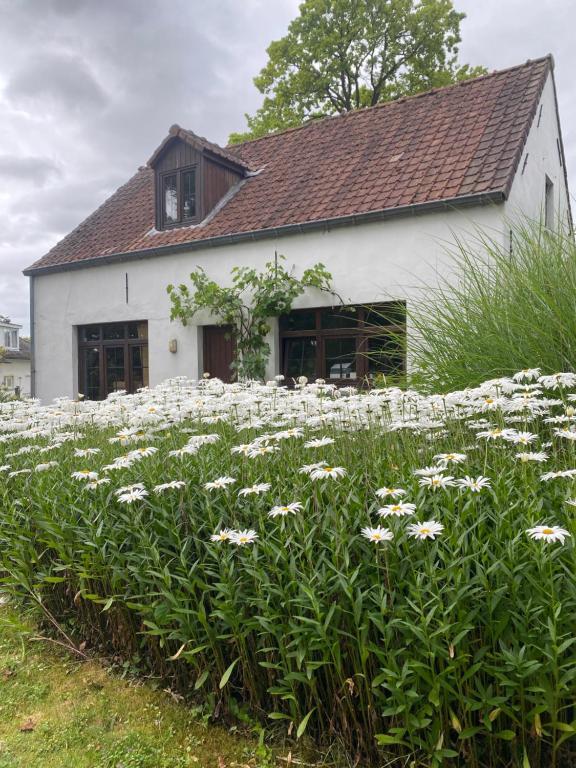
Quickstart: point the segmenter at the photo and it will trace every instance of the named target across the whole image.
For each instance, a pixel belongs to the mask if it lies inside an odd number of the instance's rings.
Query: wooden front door
[[[231,326],[212,326],[203,326],[203,364],[204,372],[209,373],[212,378],[218,378],[225,382],[230,382],[235,379],[235,372],[230,367],[234,358],[235,344],[231,334]]]

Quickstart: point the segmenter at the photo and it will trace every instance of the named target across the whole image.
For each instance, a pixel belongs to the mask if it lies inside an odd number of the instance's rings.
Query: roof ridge
[[[535,59],[529,59],[524,63],[497,70],[492,71],[482,75],[417,93],[382,102],[369,107],[363,107],[333,115],[327,115],[321,118],[311,118],[301,125],[288,128],[253,139],[248,139],[237,144],[226,145],[226,149],[233,152],[234,149],[305,129],[324,121],[345,118],[349,118],[375,110],[389,107],[393,105],[426,97],[451,89],[462,87],[500,75],[548,61],[554,70],[554,56],[550,53]]]

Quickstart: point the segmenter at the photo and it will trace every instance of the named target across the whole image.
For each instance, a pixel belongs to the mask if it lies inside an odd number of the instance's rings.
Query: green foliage
[[[535,224],[523,223],[512,228],[512,253],[509,244],[480,232],[473,244],[460,241],[451,255],[455,277],[448,283],[438,274],[439,287],[427,287],[416,305],[409,308],[410,320],[415,331],[410,343],[419,383],[432,390],[444,391],[476,385],[491,377],[507,375],[524,368],[538,366],[546,373],[572,368],[576,359],[576,315],[573,310],[576,293],[576,245],[573,236],[551,231]]]
[[[208,310],[220,325],[232,326],[232,336],[235,342],[235,356],[233,367],[241,379],[263,379],[270,350],[266,337],[270,331],[270,319],[289,312],[295,299],[308,288],[334,293],[330,289],[331,275],[320,262],[305,270],[301,278],[297,278],[280,263],[285,258],[280,255],[275,262],[267,262],[262,273],[250,267],[233,267],[232,272],[232,285],[224,288],[208,277],[201,267],[191,273],[190,277],[193,287],[193,292],[184,284],[177,286],[169,285],[167,289],[172,303],[171,320],[179,319],[185,326],[200,310]]]
[[[35,467],[39,451],[16,453],[21,446],[53,446],[49,457],[59,463],[49,470],[7,477],[0,487],[0,563],[5,589],[21,596],[32,585],[50,611],[94,647],[125,658],[139,654],[143,669],[189,695],[196,686],[204,700],[234,713],[247,706],[253,714],[301,739],[340,740],[359,764],[468,767],[528,765],[537,768],[569,765],[576,728],[575,551],[576,522],[566,499],[575,492],[574,477],[541,482],[542,465],[518,461],[513,442],[475,440],[479,414],[495,426],[508,426],[509,410],[474,395],[455,417],[440,421],[447,402],[435,397],[436,417],[416,423],[423,405],[412,391],[403,400],[408,428],[385,430],[392,392],[352,398],[322,390],[287,393],[281,389],[244,387],[235,401],[231,389],[212,384],[190,392],[187,408],[176,408],[166,387],[153,402],[140,395],[101,406],[116,415],[116,427],[96,429],[87,422],[73,432],[77,440],[60,441],[38,429],[0,444],[0,463],[9,462],[15,471]],[[396,538],[388,546],[376,545],[359,536],[361,526],[378,520],[377,487],[402,486],[417,507],[417,520],[442,520],[445,533],[435,541],[415,541],[406,534],[406,519],[386,519]],[[88,490],[70,474],[84,466],[100,470],[124,450],[112,441],[121,422],[139,411],[159,452],[126,468],[110,472],[111,483]],[[464,450],[468,459],[449,474],[489,475],[493,487],[476,494],[452,488],[434,491],[420,487],[413,470],[433,463],[435,454]],[[553,437],[555,428],[521,404],[514,414],[516,428],[533,431],[542,443],[552,441],[548,469],[574,467],[574,442]],[[530,541],[524,529],[541,522],[556,522],[573,534],[564,546]],[[223,526],[256,529],[260,538],[250,547],[209,540]],[[342,479],[314,482],[299,468],[321,459],[348,469]],[[280,450],[252,459],[230,450],[263,434]],[[311,424],[302,437],[272,440],[273,424],[292,418]],[[120,503],[115,489],[133,482],[144,483],[151,495],[130,505]],[[169,456],[193,435],[209,432],[220,437],[193,454]],[[298,514],[270,519],[270,506],[299,500],[304,506]],[[238,478],[237,486],[208,493],[203,484],[225,474]],[[269,494],[241,497],[236,491],[255,482],[270,482]],[[156,496],[154,484],[183,478],[188,486]],[[330,436],[336,441],[318,451],[303,446],[307,437]],[[567,392],[555,389],[553,413],[562,418]],[[102,453],[75,459],[75,448],[98,447]],[[132,746],[122,741],[112,754],[122,762]],[[240,435],[233,420],[238,409],[244,409]],[[156,748],[149,743],[144,764],[148,766]],[[362,409],[362,429],[354,427],[357,410]]]
[[[465,15],[455,11],[451,0],[305,0],[300,6],[300,15],[291,22],[286,36],[271,43],[268,49],[269,61],[254,81],[264,98],[264,103],[254,116],[246,115],[249,132],[232,134],[228,140],[232,143],[260,137],[277,130],[298,126],[306,119],[340,113],[441,86],[484,73],[484,68],[457,65],[457,56],[461,21]]]

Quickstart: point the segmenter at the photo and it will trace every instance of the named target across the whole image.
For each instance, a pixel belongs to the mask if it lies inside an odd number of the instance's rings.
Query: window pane
[[[131,356],[132,376],[132,388],[135,390],[149,385],[148,368],[148,346],[132,346],[130,352]]]
[[[125,328],[124,324],[112,324],[103,326],[103,340],[117,340],[124,339],[125,335]]]
[[[306,330],[314,331],[316,328],[316,314],[315,310],[311,310],[307,311],[294,311],[279,318],[279,328],[283,331]]]
[[[356,307],[333,307],[325,309],[321,313],[321,328],[326,329],[353,328],[357,326],[358,320],[358,312]]]
[[[325,363],[326,377],[329,379],[356,379],[356,338],[331,339],[327,338],[325,341]]]
[[[100,326],[84,326],[79,329],[80,333],[80,341],[85,342],[89,342],[96,341],[100,340]]]
[[[187,219],[194,218],[196,214],[196,205],[195,182],[196,175],[195,170],[182,173],[182,201],[183,219]]]
[[[368,371],[370,378],[380,373],[387,376],[394,375],[400,375],[404,373],[405,363],[405,336],[401,334],[382,334],[384,335],[370,337],[368,340]]]
[[[133,339],[147,339],[148,335],[147,330],[147,323],[146,321],[138,323],[132,323],[128,324],[128,338]]]
[[[126,389],[124,354],[124,346],[118,347],[104,347],[105,354],[106,376],[106,394],[120,390]]]
[[[9,331],[5,331],[4,334],[4,346],[6,347],[10,347],[10,333]]]
[[[369,326],[384,326],[397,325],[404,326],[406,322],[406,306],[405,302],[391,302],[373,306],[367,309],[365,315],[365,323]]]
[[[100,398],[100,390],[99,347],[81,350],[84,357],[84,387],[81,393],[88,399],[95,400]]]
[[[18,335],[17,331],[12,331],[11,334],[11,346],[16,349],[18,348]]]
[[[300,376],[305,376],[310,379],[316,379],[316,366],[317,342],[315,338],[312,337],[308,338],[295,338],[285,339],[284,344],[284,369],[286,377],[296,379]]]
[[[176,174],[163,177],[163,215],[165,223],[172,223],[178,221],[177,183]]]

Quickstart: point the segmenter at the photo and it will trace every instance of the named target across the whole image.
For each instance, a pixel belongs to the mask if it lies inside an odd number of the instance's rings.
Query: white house
[[[323,120],[225,149],[175,125],[144,167],[68,236],[24,272],[30,276],[34,393],[44,400],[63,395],[99,398],[116,389],[134,390],[175,375],[200,376],[204,370],[226,379],[232,346],[210,317],[197,317],[191,327],[171,322],[166,285],[183,283],[198,265],[219,282],[229,281],[233,265],[263,266],[279,252],[297,273],[319,261],[332,273],[334,288],[353,309],[345,313],[330,307],[327,295],[310,292],[298,299],[297,309],[274,324],[268,373],[301,374],[351,382],[394,367],[385,354],[375,362],[359,351],[385,349],[387,341],[370,334],[365,321],[371,305],[392,302],[399,328],[404,327],[403,306],[447,268],[446,245],[457,234],[467,236],[478,227],[509,244],[510,222],[518,213],[571,227],[566,173],[551,56],[459,84]]]
[[[31,365],[30,344],[28,340],[20,337],[21,325],[13,323],[7,318],[0,316],[0,392],[18,395],[24,397],[29,397],[31,393]]]

